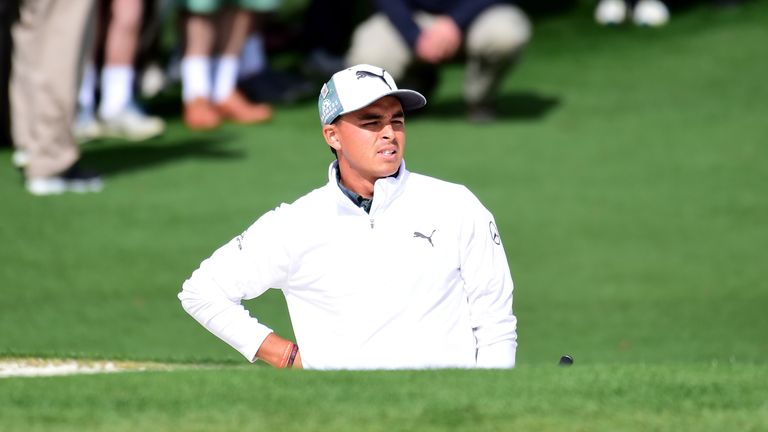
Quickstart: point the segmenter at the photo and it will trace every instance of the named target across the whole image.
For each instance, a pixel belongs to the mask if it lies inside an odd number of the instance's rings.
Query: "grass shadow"
[[[498,96],[496,103],[498,120],[538,120],[560,105],[560,98],[526,91],[508,93]],[[423,114],[424,117],[451,118],[459,118],[463,119],[467,117],[467,107],[464,101],[460,96],[436,100]]]
[[[109,176],[165,164],[171,162],[192,158],[197,159],[208,159],[227,160],[242,159],[245,155],[244,151],[222,148],[221,144],[232,140],[220,133],[215,135],[197,136],[170,139],[161,137],[137,143],[120,141],[104,142],[95,142],[88,145],[83,151],[82,159],[84,164],[97,170],[103,174]]]

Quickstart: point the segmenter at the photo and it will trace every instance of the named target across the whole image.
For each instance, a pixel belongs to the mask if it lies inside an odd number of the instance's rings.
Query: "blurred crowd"
[[[269,121],[275,113],[275,106],[316,98],[319,84],[340,69],[363,62],[386,68],[400,84],[429,96],[438,84],[440,64],[457,61],[465,63],[464,99],[469,122],[492,122],[496,117],[495,90],[516,65],[532,36],[532,25],[524,4],[505,0],[302,0],[290,23],[278,18],[282,0],[8,0],[0,3],[2,18],[0,36],[0,127],[0,145],[12,142],[15,147],[13,161],[23,173],[27,190],[34,195],[97,191],[103,186],[99,175],[80,166],[80,144],[106,136],[136,141],[151,139],[165,132],[163,117],[148,112],[145,102],[178,88],[179,112],[187,128],[196,131],[213,130],[223,123],[257,124]],[[619,25],[626,21],[643,26],[663,26],[671,17],[664,0],[596,0],[593,18],[601,25]],[[287,54],[298,67],[281,70],[273,66],[273,56]]]

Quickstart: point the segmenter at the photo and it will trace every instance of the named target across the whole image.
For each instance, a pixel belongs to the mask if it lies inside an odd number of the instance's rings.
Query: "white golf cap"
[[[393,96],[399,98],[404,111],[408,111],[421,108],[426,105],[426,98],[418,92],[405,89],[398,89],[394,80],[390,74],[382,68],[365,64],[360,64],[335,73],[328,82],[324,84],[319,95],[318,106],[321,123],[325,125],[333,122],[337,117],[363,108],[386,96]]]

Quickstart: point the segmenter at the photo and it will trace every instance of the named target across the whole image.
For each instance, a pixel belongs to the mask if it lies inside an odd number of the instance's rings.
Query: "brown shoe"
[[[196,98],[191,101],[186,103],[184,107],[184,121],[188,128],[195,130],[210,130],[218,127],[221,122],[221,116],[217,110],[210,101],[204,98]]]
[[[235,90],[226,98],[216,106],[221,117],[237,123],[246,124],[253,124],[265,122],[271,119],[272,115],[272,109],[271,105],[263,103],[253,103],[247,100],[239,91]]]

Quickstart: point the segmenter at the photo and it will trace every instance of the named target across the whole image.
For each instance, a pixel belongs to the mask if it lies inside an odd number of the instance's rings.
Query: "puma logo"
[[[434,247],[433,240],[432,242],[432,237],[436,231],[437,230],[433,230],[431,234],[428,236],[419,232],[414,232],[413,235],[414,238],[421,238],[425,239],[429,242],[432,247]]]
[[[356,77],[358,80],[362,78],[369,77],[377,78],[381,79],[390,90],[392,90],[392,88],[388,82],[387,82],[385,77],[384,74],[384,70],[382,70],[382,74],[380,75],[377,74],[372,72],[366,71],[357,71],[356,73]]]

